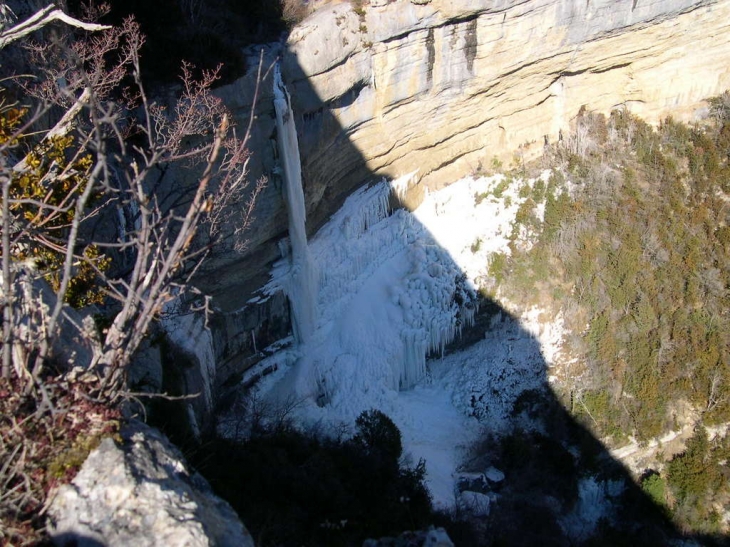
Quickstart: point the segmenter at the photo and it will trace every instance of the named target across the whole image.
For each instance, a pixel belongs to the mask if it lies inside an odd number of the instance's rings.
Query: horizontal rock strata
[[[293,31],[284,52],[267,45],[264,56],[265,65],[281,54],[285,78],[291,92],[299,130],[310,233],[322,224],[354,188],[383,176],[393,177],[418,170],[421,183],[436,189],[498,157],[509,165],[515,152],[531,157],[539,153],[546,138],[554,142],[582,107],[603,112],[622,106],[655,123],[668,113],[687,120],[704,107],[703,99],[730,88],[730,0],[707,0],[433,0],[425,3],[400,0],[369,7],[361,16],[346,2],[323,7]],[[264,278],[261,267],[280,255],[275,243],[285,235],[286,218],[276,173],[276,160],[271,141],[275,137],[269,80],[259,88],[253,139],[252,178],[267,174],[270,184],[259,202],[256,225],[249,234],[248,254],[227,256],[215,265],[236,264],[237,268],[214,268],[203,280],[223,310],[239,309]],[[250,74],[219,92],[243,123],[248,119],[254,94],[256,51],[252,51]]]

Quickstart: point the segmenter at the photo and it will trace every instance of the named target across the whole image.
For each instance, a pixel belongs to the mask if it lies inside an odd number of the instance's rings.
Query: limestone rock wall
[[[253,540],[228,503],[217,497],[203,478],[191,470],[178,450],[159,432],[140,423],[131,423],[122,432],[125,442],[120,447],[108,437],[89,456],[71,484],[60,487],[49,506],[50,534],[55,545],[116,546],[194,546],[245,547],[254,545]]]
[[[290,38],[288,64],[298,63],[305,81],[295,82],[303,90],[310,89],[332,114],[351,144],[359,151],[372,174],[396,176],[418,169],[425,183],[436,188],[475,168],[480,160],[509,155],[520,147],[527,152],[543,146],[544,136],[554,140],[582,106],[603,112],[622,105],[653,122],[670,112],[683,118],[694,114],[702,99],[730,87],[730,5],[727,1],[575,0],[433,0],[422,6],[404,0],[368,9],[362,21],[344,5],[325,9],[295,31]],[[312,147],[304,153],[305,173],[311,182],[312,209],[330,186],[343,183],[335,177],[352,170],[344,165],[353,154],[338,155],[336,147]],[[301,113],[306,117],[313,98],[302,98]],[[316,131],[309,139],[324,143],[330,139]],[[306,134],[314,124],[310,122],[302,129]]]
[[[263,46],[264,71],[274,59],[281,58],[285,80],[292,95],[300,141],[309,233],[321,226],[355,188],[384,176],[395,177],[418,169],[419,187],[438,188],[499,157],[509,167],[515,152],[528,157],[539,154],[546,138],[551,142],[567,129],[581,107],[604,112],[623,106],[655,123],[668,113],[686,119],[697,115],[705,106],[702,100],[730,88],[730,0],[400,0],[371,2],[363,15],[344,2],[324,6],[293,31],[287,43]],[[249,233],[249,250],[243,254],[229,253],[212,261],[201,279],[202,288],[212,294],[214,305],[223,312],[215,339],[226,339],[247,314],[262,315],[256,304],[248,303],[253,291],[265,283],[269,265],[280,256],[278,245],[286,235],[286,214],[278,180],[270,79],[255,87],[258,49],[252,47],[249,73],[244,78],[218,91],[244,126],[253,110],[251,177],[268,176],[269,184],[259,200],[255,225]],[[217,359],[238,359],[250,349],[249,332],[236,343],[216,348]]]

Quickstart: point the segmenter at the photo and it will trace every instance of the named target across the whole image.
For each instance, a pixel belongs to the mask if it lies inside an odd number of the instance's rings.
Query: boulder
[[[505,477],[504,473],[500,470],[492,466],[491,466],[485,471],[484,475],[491,485],[500,485],[504,481]]]
[[[253,540],[228,503],[217,497],[203,478],[189,467],[181,453],[159,432],[136,421],[122,429],[123,444],[107,438],[91,453],[72,482],[58,488],[48,510],[50,534],[55,545],[152,547],[158,545],[187,547],[220,546],[240,547],[253,546]]]

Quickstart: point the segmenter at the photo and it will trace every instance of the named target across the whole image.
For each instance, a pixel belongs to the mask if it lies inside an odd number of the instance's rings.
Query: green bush
[[[507,179],[502,179],[492,191],[492,195],[496,198],[500,199],[503,195],[504,191],[509,187],[510,181]]]
[[[645,474],[641,479],[641,488],[650,498],[653,502],[659,506],[666,506],[666,482],[659,474],[654,471]]]
[[[700,426],[695,429],[693,437],[688,441],[685,451],[673,458],[669,463],[667,469],[668,483],[673,493],[680,501],[689,497],[696,497],[706,494],[715,478],[710,460],[709,443],[706,430]]]
[[[257,539],[257,545],[307,545],[336,546],[361,544],[366,538],[397,535],[405,530],[426,527],[431,521],[431,500],[424,483],[426,468],[423,460],[414,467],[402,466],[398,463],[402,452],[401,433],[390,418],[376,409],[361,413],[356,422],[357,433],[352,439],[340,440],[312,436],[284,427],[269,431],[265,430],[241,443],[219,439],[210,443],[196,464],[218,493],[232,505]]]
[[[502,253],[495,253],[490,255],[488,273],[498,284],[502,284],[505,279],[506,269],[507,269],[508,257]]]

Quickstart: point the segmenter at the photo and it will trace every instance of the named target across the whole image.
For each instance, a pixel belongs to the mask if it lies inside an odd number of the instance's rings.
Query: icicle
[[[407,242],[404,232],[405,216],[399,215],[404,211],[398,211],[390,217],[390,200],[391,188],[388,182],[384,180],[370,187],[359,189],[347,198],[342,208],[332,216],[327,225],[321,230],[310,244],[310,249],[317,264],[328,264],[327,276],[321,280],[319,298],[321,303],[330,303],[349,298],[357,289],[362,280],[380,264],[405,249]],[[334,246],[328,243],[335,239],[345,243]]]
[[[425,333],[422,329],[404,329],[402,335],[404,346],[404,353],[403,366],[400,372],[400,389],[406,389],[411,387],[425,375],[426,345],[424,337]]]
[[[289,221],[289,235],[291,250],[291,260],[290,279],[287,292],[292,306],[293,326],[295,338],[300,344],[306,342],[315,330],[317,311],[317,272],[308,248],[305,225],[306,221],[306,212],[301,175],[301,167],[298,144],[290,98],[281,78],[280,68],[277,64],[274,71],[274,104],[276,115],[279,155],[283,170],[285,196]]]
[[[410,173],[390,182],[390,186],[393,192],[399,200],[403,201],[406,197],[408,190],[414,182],[418,170],[417,170]]]

